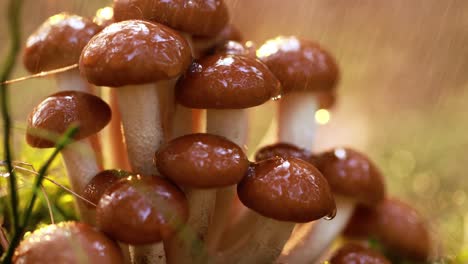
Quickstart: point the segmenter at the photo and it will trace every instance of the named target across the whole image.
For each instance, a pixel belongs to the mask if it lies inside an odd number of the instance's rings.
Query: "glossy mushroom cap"
[[[137,20],[130,20],[112,24],[93,37],[84,49],[80,58],[80,73],[87,78],[89,82],[99,86],[105,86],[116,87],[133,84],[141,84],[171,79],[183,73],[191,63],[191,51],[185,39],[175,31],[163,25]]]
[[[405,256],[412,259],[420,261],[426,261],[430,257],[431,251],[431,239],[426,221],[415,209],[406,203],[394,198],[388,198],[374,208],[368,208],[358,207],[349,223],[345,233],[346,235],[356,237],[362,237],[369,236],[377,238],[384,246],[395,254]]]
[[[316,92],[316,95],[318,103],[318,108],[321,109],[329,109],[333,108],[336,104],[337,98],[336,91],[318,91],[320,92]]]
[[[32,110],[28,118],[28,125],[26,137],[26,141],[30,146],[38,148],[49,148],[55,145],[54,140],[58,139],[58,136],[64,133],[71,125],[79,125],[79,131],[75,134],[74,139],[77,140],[83,139],[95,134],[105,127],[110,122],[111,116],[111,108],[101,99],[93,95],[87,93],[76,91],[63,91],[54,94],[48,97]]]
[[[61,13],[51,17],[47,20],[28,38],[23,55],[23,62],[27,70],[32,73],[36,73],[60,68],[78,63],[82,50],[88,42],[101,28],[86,18],[79,16],[66,13]]]
[[[225,26],[229,19],[227,5],[221,0],[192,0],[190,1],[184,0],[114,0],[114,12],[116,21],[120,21],[134,19],[147,20],[157,22],[168,26],[177,30],[185,32],[193,35],[206,36],[214,36],[220,32]]]
[[[111,7],[104,7],[97,10],[93,20],[94,23],[102,28],[104,28],[115,22],[113,13],[113,8]]]
[[[135,175],[120,180],[115,183],[105,191],[98,204],[96,214],[98,228],[116,240],[133,245],[150,244],[158,242],[169,238],[187,221],[188,215],[188,205],[184,194],[176,187],[167,181],[155,176],[145,176]]]
[[[236,184],[243,178],[249,166],[249,161],[241,148],[234,143],[223,137],[210,134],[190,134],[174,139],[156,153],[155,161],[159,172],[173,181],[180,185],[198,188],[210,188],[223,187]]]
[[[88,184],[84,188],[82,196],[89,201],[97,205],[100,199],[106,190],[114,183],[120,179],[127,177],[131,175],[131,173],[123,170],[112,169],[110,170],[105,170],[100,172],[94,176]],[[84,204],[89,208],[94,208],[94,206],[89,203],[85,202]]]
[[[258,150],[255,156],[255,159],[257,162],[260,161],[276,157],[289,158],[293,157],[307,161],[311,158],[311,153],[307,150],[288,143],[277,143],[275,144],[266,146]]]
[[[253,57],[251,58],[256,58],[256,48],[254,43],[250,41],[246,42],[247,43],[242,43],[234,41],[228,41],[223,44],[218,46],[214,52],[214,53],[223,54],[239,55]]]
[[[83,223],[75,222],[63,222],[58,224],[46,226],[36,230],[24,239],[17,248],[13,259],[13,263],[18,264],[63,263],[75,264],[84,263],[115,264],[124,263],[122,254],[118,245],[103,234],[95,230],[91,227]]]
[[[270,69],[280,81],[283,87],[285,93],[299,91],[310,91],[331,90],[335,88],[339,78],[339,70],[334,58],[326,51],[316,43],[306,40],[300,39],[294,36],[286,37],[281,36],[274,39],[269,40],[257,50],[257,55]]]
[[[336,208],[333,196],[326,180],[316,168],[307,162],[299,159],[293,158],[284,159],[279,157],[252,164],[247,174],[237,186],[238,195],[243,204],[251,209],[264,216],[282,221],[299,222],[309,222],[327,216],[333,216],[335,212]]]
[[[333,255],[329,262],[331,264],[349,264],[353,263],[360,264],[392,264],[387,258],[376,251],[358,244],[354,243],[348,243],[343,246],[338,250]]]
[[[334,193],[355,199],[359,203],[370,205],[375,205],[384,199],[385,193],[385,188],[383,176],[377,168],[364,154],[348,148],[335,148],[320,155],[317,166],[320,171],[328,181]]]
[[[179,80],[176,90],[176,96],[179,103],[189,108],[212,109],[239,109],[251,107],[262,104],[270,99],[279,96],[281,91],[279,82],[267,67],[262,63],[256,59],[244,56],[218,54],[212,56],[206,57],[197,62],[193,63],[189,70],[183,78]]]

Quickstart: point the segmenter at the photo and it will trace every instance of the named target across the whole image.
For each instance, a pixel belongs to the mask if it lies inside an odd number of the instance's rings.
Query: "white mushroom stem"
[[[190,108],[185,107],[179,104],[176,104],[174,112],[172,133],[171,138],[175,138],[189,134],[195,133],[194,126],[194,121],[195,123],[193,112],[192,114],[192,109]]]
[[[207,125],[206,132],[208,133],[225,137],[238,145],[246,151],[244,147],[247,141],[249,122],[247,109],[225,109],[221,110],[209,109],[206,112]],[[213,216],[213,222],[208,231],[207,242],[208,247],[211,251],[217,247],[223,231],[230,215],[232,203],[236,193],[236,186],[231,186],[217,190],[215,210]]]
[[[127,149],[129,161],[134,172],[146,175],[157,175],[157,169],[153,162],[154,155],[168,135],[164,135],[163,121],[164,117],[164,111],[163,107],[167,102],[168,91],[173,91],[174,83],[173,79],[166,81],[160,81],[155,84],[154,83],[141,85],[130,85],[117,88],[118,103],[122,119],[122,123]]]
[[[162,242],[151,244],[146,245],[132,246],[129,247],[130,259],[132,264],[165,264],[167,263],[166,259],[166,255],[164,250],[164,246]]]
[[[287,142],[308,150],[311,150],[313,145],[316,131],[315,113],[317,109],[317,103],[315,95],[310,92],[294,92],[283,95],[279,103],[278,123],[279,125],[278,132],[279,142]]]
[[[279,221],[256,214],[255,215],[256,220],[250,236],[240,245],[237,245],[219,254],[217,263],[229,264],[240,263],[273,263],[275,259],[279,256],[284,245],[289,238],[296,223]]]
[[[71,90],[84,92],[91,93],[92,95],[93,91],[92,86],[83,78],[81,76],[78,68],[75,68],[70,70],[58,73],[54,75],[56,80],[57,86],[60,91],[69,91]]]
[[[166,248],[168,263],[179,264],[177,263],[196,264],[206,263],[208,258],[207,252],[204,244],[205,238],[211,222],[212,215],[215,205],[216,189],[188,189],[186,193],[189,209],[189,218],[183,229],[172,239],[167,243]]]
[[[89,139],[83,139],[70,144],[61,151],[63,161],[68,175],[72,190],[77,193],[81,194],[88,182],[99,172],[99,168],[96,159],[95,153],[92,147]],[[90,209],[81,201],[78,202],[78,207],[81,218],[84,222],[94,225],[95,221],[95,209]]]
[[[280,263],[293,263],[297,264],[316,263],[320,258],[328,250],[335,239],[341,234],[353,213],[356,203],[354,199],[338,195],[335,195],[335,199],[337,208],[336,216],[332,220],[322,219],[315,222],[306,224],[299,229],[294,235],[299,237],[295,237],[290,240],[285,247],[278,261]]]

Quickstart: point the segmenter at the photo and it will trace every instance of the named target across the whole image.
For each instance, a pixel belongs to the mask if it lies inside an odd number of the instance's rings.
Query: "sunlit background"
[[[330,112],[322,110],[312,118],[321,124],[315,149],[320,150],[337,145],[348,145],[367,152],[382,169],[388,181],[389,192],[410,202],[424,213],[431,221],[434,234],[440,239],[447,255],[457,254],[463,246],[468,246],[468,224],[467,169],[468,125],[464,124],[468,117],[468,19],[468,0],[399,0],[385,1],[363,0],[232,0],[228,2],[231,8],[232,22],[240,28],[247,39],[260,43],[279,34],[287,35],[294,34],[317,41],[330,50],[338,60],[342,73],[338,96],[338,106]],[[49,16],[62,11],[68,11],[89,16],[110,1],[84,0],[26,0],[23,18],[23,40]],[[11,86],[17,139],[16,153],[21,153],[24,122],[29,111],[44,96],[52,91],[50,79],[28,81]],[[4,55],[7,41],[4,16],[0,16],[0,55]],[[15,77],[27,75],[20,62],[14,72]],[[4,10],[7,1],[1,0],[0,10]],[[262,143],[271,142],[271,137]]]

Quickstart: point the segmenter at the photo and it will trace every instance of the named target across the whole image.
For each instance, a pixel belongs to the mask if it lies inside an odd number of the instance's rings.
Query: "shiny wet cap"
[[[185,39],[175,31],[163,25],[144,21],[130,20],[112,24],[93,37],[84,49],[80,58],[80,72],[89,82],[99,86],[117,87],[127,85],[142,84],[175,78],[184,72],[191,63],[191,51]]]
[[[355,150],[348,148],[336,148],[323,153],[318,158],[317,167],[328,181],[333,192],[356,200],[359,203],[370,205],[375,205],[383,200],[385,196],[385,185],[383,176],[371,160],[363,154]]]
[[[323,217],[334,216],[336,209],[336,205],[329,186],[326,180],[316,168],[309,163],[300,159],[292,158],[285,159],[277,157],[252,164],[247,174],[237,186],[238,195],[243,204],[251,209],[264,216],[282,221],[299,222],[309,222]]]
[[[86,138],[100,131],[110,122],[111,116],[111,110],[107,103],[98,97],[87,93],[76,91],[62,91],[49,96],[33,109],[28,118],[28,124],[26,138],[27,143],[32,147],[41,148],[49,148],[55,145],[55,140],[67,130],[71,125],[77,125],[79,128],[73,139],[78,140]]]
[[[160,148],[156,154],[155,160],[159,172],[173,181],[180,185],[197,188],[213,188],[224,187],[236,184],[243,178],[249,166],[249,161],[241,148],[234,143],[223,137],[210,134],[190,134],[174,139],[166,145]]]
[[[100,27],[87,18],[67,13],[61,13],[51,17],[44,22],[27,40],[23,55],[23,62],[27,70],[32,73],[53,70],[78,63],[80,55],[84,47],[94,35],[100,31]]]
[[[229,41],[225,42],[221,45],[217,46],[214,52],[214,53],[223,54],[239,55],[253,57],[251,58],[256,58],[256,48],[255,44],[251,41],[245,42],[247,43],[242,43],[234,41]]]
[[[206,57],[197,62],[194,62],[184,77],[179,80],[176,90],[176,97],[179,103],[189,108],[212,109],[239,109],[252,107],[262,104],[272,98],[279,96],[281,92],[280,83],[268,68],[263,63],[256,59],[244,56],[219,54]]]
[[[112,186],[107,189],[101,198],[96,209],[97,227],[114,239],[132,245],[153,244],[170,238],[184,225],[188,218],[188,208],[187,201],[184,194],[175,186],[169,182],[157,176],[149,176],[133,175],[115,182]]]
[[[369,248],[368,248],[356,243],[349,243],[344,245],[335,252],[329,262],[331,264],[348,264],[352,263],[361,264],[391,264],[391,262],[384,256],[378,252]]]
[[[83,223],[75,222],[61,222],[63,223],[48,225],[36,230],[24,239],[16,249],[13,259],[13,263],[18,264],[57,263],[63,263],[76,264],[85,263],[116,264],[124,263],[122,254],[118,245],[107,237],[102,233]]]
[[[104,170],[95,175],[87,184],[84,189],[82,196],[89,201],[97,205],[100,199],[106,190],[115,182],[122,178],[128,177],[132,174],[126,171],[115,169],[108,170]],[[89,208],[95,209],[95,206],[87,202],[82,202]]]
[[[175,29],[189,34],[203,36],[214,36],[220,32],[225,26],[229,19],[228,9],[223,0],[193,0],[189,1],[185,0],[114,0],[114,12],[116,21],[120,21],[134,19],[138,19],[152,21],[163,24]]]
[[[283,87],[285,93],[291,92],[306,91],[333,90],[337,85],[339,78],[339,71],[335,60],[330,53],[325,50],[316,43],[293,36],[282,36],[266,41],[257,51],[257,57],[263,61],[277,77],[280,81]]]
[[[309,160],[312,154],[307,150],[288,143],[277,143],[263,147],[257,151],[255,155],[255,159],[257,162],[260,161],[276,157],[289,158],[291,157],[301,159],[307,161]]]

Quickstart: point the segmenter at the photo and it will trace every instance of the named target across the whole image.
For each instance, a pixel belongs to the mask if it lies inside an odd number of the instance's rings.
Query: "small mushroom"
[[[280,124],[278,132],[279,141],[291,143],[311,151],[315,134],[315,122],[313,121],[318,105],[317,99],[315,93],[319,91],[327,91],[334,90],[338,81],[339,75],[338,67],[333,57],[324,49],[315,43],[292,36],[288,37],[281,36],[274,39],[269,40],[257,50],[257,56],[264,62],[280,81],[283,87],[284,93],[279,103],[278,123]]]
[[[301,159],[306,161],[310,160],[312,154],[308,150],[300,148],[294,145],[287,143],[277,143],[272,145],[266,146],[260,149],[256,152],[255,159],[257,162],[260,161],[276,157],[289,158],[291,157]]]
[[[63,91],[49,96],[33,109],[28,118],[28,124],[26,140],[29,145],[36,148],[50,148],[55,147],[54,136],[63,134],[71,125],[79,125],[79,130],[74,138],[75,142],[69,144],[66,148],[61,151],[62,156],[72,188],[76,193],[81,193],[88,182],[99,172],[99,168],[96,157],[90,142],[89,137],[96,134],[106,126],[111,118],[111,111],[108,105],[101,99],[93,95],[76,91]],[[78,202],[81,216],[86,222],[91,223],[95,222],[92,216],[87,214],[89,212],[83,202]]]
[[[18,264],[37,264],[62,263],[77,264],[81,263],[100,264],[123,264],[123,257],[117,244],[108,238],[102,233],[83,223],[75,222],[61,222],[63,223],[49,225],[36,230],[24,239],[16,249],[13,259],[13,263]]]
[[[384,256],[378,252],[369,248],[368,248],[356,243],[349,243],[342,246],[334,253],[329,262],[331,264],[348,264],[352,263],[373,264],[391,264],[391,262]]]
[[[316,168],[307,162],[296,158],[285,159],[277,157],[252,164],[247,174],[237,186],[238,195],[244,205],[256,212],[252,230],[247,236],[245,242],[240,246],[234,245],[220,256],[224,263],[271,263],[277,258],[290,235],[296,223],[307,222],[333,215],[336,209],[334,200],[326,180]]]
[[[157,263],[164,260],[163,247],[161,241],[168,240],[177,233],[179,229],[183,227],[188,217],[188,211],[187,202],[184,194],[177,187],[165,180],[155,176],[132,175],[126,178],[120,179],[105,191],[98,204],[96,214],[98,228],[108,235],[112,238],[131,245],[132,263]],[[153,250],[160,247],[160,250]],[[143,250],[142,254],[138,251]]]
[[[92,84],[112,87],[116,88],[128,154],[132,169],[136,172],[148,175],[153,175],[157,173],[152,161],[155,152],[168,136],[164,128],[169,125],[164,113],[169,111],[171,94],[173,92],[174,80],[187,69],[191,60],[190,52],[187,42],[176,32],[165,26],[148,22],[135,20],[130,20],[112,24],[92,38],[84,49],[80,59],[80,71]]]
[[[112,169],[110,170],[104,170],[95,175],[92,179],[88,182],[83,191],[83,197],[95,205],[97,205],[100,199],[106,190],[114,183],[120,179],[127,177],[131,175],[131,173],[123,170]],[[94,208],[93,204],[86,203],[87,207]]]
[[[181,186],[185,188],[189,204],[190,215],[187,226],[195,232],[201,241],[207,241],[219,231],[216,225],[221,225],[225,223],[216,223],[211,221],[215,205],[216,194],[218,190],[237,184],[244,176],[249,166],[249,161],[240,147],[223,137],[209,134],[191,134],[174,139],[156,153],[155,161],[158,169],[162,174]],[[201,253],[191,248],[192,241],[174,241],[169,250],[177,253],[173,256],[180,260],[174,263],[181,263],[190,259],[197,259]]]
[[[417,210],[405,202],[395,198],[387,198],[376,206],[372,207],[358,206],[354,213],[346,228],[345,236],[349,237],[362,238],[374,237],[383,244],[385,248],[397,255],[402,256],[418,261],[428,261],[431,256],[432,244],[427,221]]]
[[[320,220],[316,223],[309,223],[301,227],[297,235],[299,238],[293,240],[286,246],[282,255],[280,261],[287,263],[308,263],[317,261],[320,257],[330,246],[335,239],[341,234],[352,215],[355,207],[359,204],[363,204],[369,206],[375,206],[385,198],[385,188],[383,176],[377,168],[364,154],[348,148],[336,148],[319,155],[317,167],[327,180],[335,197],[337,208],[337,213],[334,219],[330,220]]]

